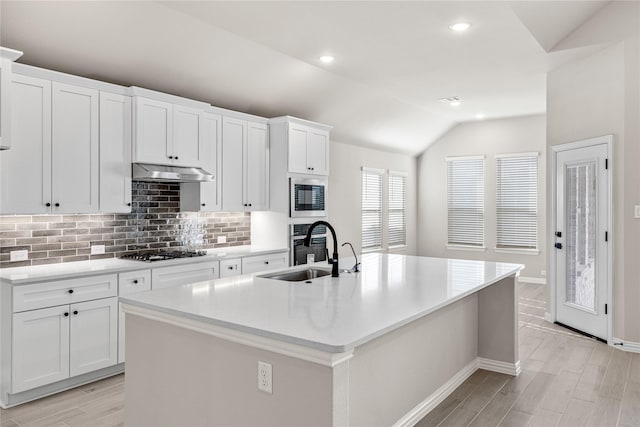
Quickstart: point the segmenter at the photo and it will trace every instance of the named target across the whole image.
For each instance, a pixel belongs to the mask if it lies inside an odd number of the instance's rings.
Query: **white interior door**
[[[556,228],[555,232],[556,282],[556,321],[586,333],[607,340],[607,322],[606,305],[608,301],[609,229],[609,172],[607,168],[608,144],[599,144],[590,146],[559,151],[556,158]]]

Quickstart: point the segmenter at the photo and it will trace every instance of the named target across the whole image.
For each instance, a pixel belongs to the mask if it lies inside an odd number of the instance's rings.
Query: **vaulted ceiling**
[[[456,123],[473,120],[481,112],[487,119],[545,112],[546,73],[559,65],[594,52],[596,44],[566,50],[560,43],[609,2],[595,1],[524,1],[510,2],[460,1],[242,2],[176,1],[32,2],[3,0],[0,4],[0,45],[24,51],[20,62],[125,85],[135,85],[199,100],[218,106],[268,117],[287,114],[332,125],[333,140],[416,155]],[[466,33],[453,33],[447,26],[462,19],[473,24]],[[456,96],[461,98],[462,104],[456,108],[438,99]],[[322,54],[332,54],[336,58],[330,65],[318,61]]]

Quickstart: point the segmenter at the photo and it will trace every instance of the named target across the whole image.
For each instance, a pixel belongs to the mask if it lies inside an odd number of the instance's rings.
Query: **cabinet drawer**
[[[242,273],[247,274],[281,268],[288,267],[288,252],[282,252],[282,253],[244,257],[242,260]]]
[[[220,261],[220,278],[235,276],[242,274],[241,269],[242,263],[241,259],[237,258],[238,259],[229,259]]]
[[[191,264],[167,267],[156,268],[152,269],[152,289],[157,289],[177,286],[209,280],[216,279],[219,277],[219,261],[209,261]]]
[[[79,302],[95,299],[117,296],[117,274],[93,276],[47,282],[28,285],[15,286],[13,290],[13,311],[17,312]]]
[[[123,273],[119,273],[118,280],[119,291],[118,295],[122,296],[151,289],[151,272],[150,268],[145,270]]]

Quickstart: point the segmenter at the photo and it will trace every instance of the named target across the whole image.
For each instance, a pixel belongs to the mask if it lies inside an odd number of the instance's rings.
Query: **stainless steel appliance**
[[[296,178],[292,177],[290,180],[290,217],[327,217],[326,204],[327,188],[328,180],[325,178],[315,178],[311,179],[303,178]]]
[[[134,253],[126,254],[120,257],[121,259],[125,259],[138,261],[149,262],[159,261],[172,259],[183,258],[197,257],[206,255],[206,251],[159,251],[157,252],[150,252]]]
[[[290,227],[290,264],[293,266],[298,265],[307,264],[307,255],[313,254],[315,262],[324,261],[327,259],[327,239],[325,226],[318,226],[313,230],[311,242],[309,247],[304,246],[304,240],[311,223],[305,224],[292,224]]]

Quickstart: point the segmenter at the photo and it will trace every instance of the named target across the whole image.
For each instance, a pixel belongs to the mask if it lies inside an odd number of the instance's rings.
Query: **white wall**
[[[418,255],[428,256],[487,260],[520,263],[525,265],[522,276],[543,279],[542,270],[546,270],[546,196],[545,115],[537,115],[522,117],[463,123],[455,127],[428,148],[418,159],[418,219]],[[521,152],[539,152],[538,175],[538,246],[541,252],[537,255],[523,254],[499,253],[495,251],[496,237],[496,211],[495,207],[496,189],[496,154],[515,153]],[[455,250],[447,249],[447,171],[445,157],[465,155],[485,155],[485,244],[487,249],[483,251]]]
[[[328,204],[329,202],[329,220],[336,230],[337,237],[340,243],[347,241],[352,243],[357,253],[361,252],[361,166],[367,167],[408,172],[407,187],[407,247],[403,249],[396,249],[392,252],[416,255],[416,158],[408,155],[398,154],[382,151],[331,141],[330,152],[330,175]],[[385,179],[383,189],[383,212],[386,212],[387,200],[387,183]],[[386,215],[383,215],[383,244],[386,248]],[[346,256],[351,255],[350,248],[340,248],[340,256]]]
[[[579,47],[585,44],[614,42],[588,58],[568,64],[548,74],[547,117],[548,146],[609,134],[614,134],[614,152],[612,166],[614,192],[614,267],[613,336],[617,338],[640,343],[640,261],[640,219],[633,218],[633,207],[640,203],[640,85],[640,2],[612,2],[562,43],[564,48]]]

